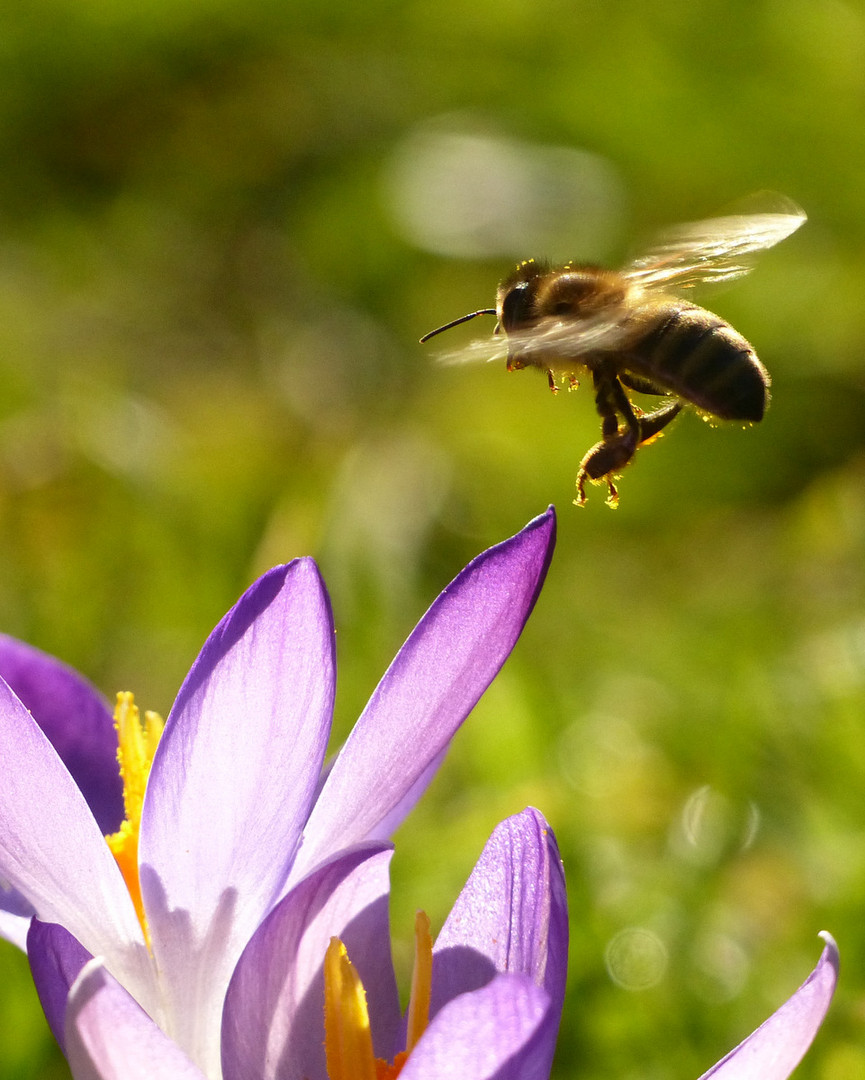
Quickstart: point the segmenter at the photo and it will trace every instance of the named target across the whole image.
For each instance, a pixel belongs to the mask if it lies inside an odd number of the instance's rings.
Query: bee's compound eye
[[[530,288],[531,282],[519,282],[510,288],[502,300],[500,321],[503,328],[507,332],[517,329],[531,320],[533,313],[534,290]]]

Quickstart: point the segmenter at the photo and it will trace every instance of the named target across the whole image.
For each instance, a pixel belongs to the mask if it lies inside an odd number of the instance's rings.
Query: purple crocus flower
[[[0,785],[0,933],[21,945],[25,940],[49,1024],[64,1045],[66,992],[89,955],[100,959],[96,981],[123,988],[181,1052],[209,1077],[219,1077],[222,1012],[228,984],[251,937],[282,900],[358,846],[380,843],[404,818],[435,772],[454,734],[511,651],[541,589],[554,545],[555,517],[551,508],[514,537],[480,555],[437,598],[397,655],[328,772],[322,770],[331,723],[335,681],[334,636],[329,602],[315,563],[304,558],[266,573],[246,592],[210,635],[178,694],[154,756],[141,812],[137,859],[143,923],[103,834],[118,827],[122,817],[111,716],[93,689],[59,662],[7,638],[0,646],[0,761],[3,769]],[[45,923],[54,925],[64,947],[40,945]]]
[[[278,904],[252,938],[239,961],[226,996],[222,1034],[222,1080],[369,1080],[399,1075],[400,1080],[547,1080],[562,1006],[567,946],[567,919],[563,879],[555,841],[539,812],[530,809],[502,823],[493,835],[438,938],[432,954],[428,1021],[412,1040],[412,1018],[400,1022],[388,947],[385,904],[389,850],[383,845],[363,845],[318,868]],[[204,1074],[105,969],[101,960],[85,964],[70,990],[65,1017],[65,1048],[76,1080],[208,1080]],[[748,1038],[700,1078],[706,1080],[786,1080],[806,1052],[828,1009],[837,979],[838,957],[833,940],[826,934],[826,946],[813,972],[791,998]],[[329,997],[321,962],[329,933],[339,927],[366,989],[360,1036],[351,1038],[351,994],[344,1010],[349,1019],[344,1055],[329,1052],[335,1034],[322,1019],[322,1001]],[[34,946],[60,970],[72,943],[64,929],[34,923]],[[389,1062],[408,1040],[408,1057],[377,1073],[373,1053]],[[321,1044],[329,1043],[326,1062]]]
[[[567,953],[567,913],[562,868],[553,834],[538,811],[530,809],[498,825],[434,945],[420,945],[407,1020],[401,1020],[391,960],[387,912],[389,845],[364,844],[318,867],[283,898],[253,935],[237,964],[225,1001],[221,1040],[223,1080],[357,1080],[376,1075],[376,1058],[385,1075],[410,1080],[464,1077],[510,1080],[549,1077],[564,993]],[[76,1079],[125,1080],[214,1076],[199,1069],[97,960],[85,965],[71,989],[65,1020],[65,1050]],[[325,957],[335,934],[348,954],[362,991],[334,1004],[334,989],[324,972]],[[35,923],[32,946],[60,968],[73,943],[64,929]],[[412,1013],[418,999],[422,1004],[420,1023]],[[325,1022],[325,1000],[332,1012]]]

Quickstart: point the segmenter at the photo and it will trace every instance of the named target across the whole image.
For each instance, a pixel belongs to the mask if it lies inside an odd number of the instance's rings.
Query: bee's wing
[[[493,361],[506,358],[508,353],[508,338],[497,331],[489,337],[475,339],[458,348],[436,353],[435,357],[438,362],[448,365],[454,365],[468,363]]]
[[[676,226],[662,234],[648,252],[630,264],[624,271],[625,276],[640,289],[685,288],[701,282],[716,282],[728,280],[748,273],[752,267],[754,254],[775,245],[798,229],[807,218],[803,210],[783,196],[774,196],[772,208],[757,212],[734,214]]]
[[[509,354],[531,354],[541,367],[545,354],[552,358],[565,356],[575,361],[587,353],[616,350],[634,331],[633,309],[622,308],[613,309],[595,318],[573,319],[544,318],[530,328],[505,334],[497,331],[489,337],[475,340],[459,349],[439,354],[438,361],[447,364],[460,364],[481,361],[506,360]]]

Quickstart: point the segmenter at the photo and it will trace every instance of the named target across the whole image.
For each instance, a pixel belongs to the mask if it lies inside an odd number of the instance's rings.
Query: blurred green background
[[[556,828],[568,874],[572,929],[570,976],[556,1077],[692,1080],[759,1024],[810,972],[828,928],[842,947],[843,979],[830,1018],[797,1076],[841,1080],[865,1074],[865,186],[865,7],[845,0],[370,0],[363,4],[300,1],[8,0],[0,20],[0,627],[65,659],[109,693],[131,688],[142,706],[165,711],[208,631],[258,572],[301,553],[317,556],[334,599],[340,670],[336,739],[342,740],[405,635],[439,590],[479,551],[511,534],[553,501],[559,508],[559,545],[543,596],[514,655],[463,731],[434,786],[398,835],[392,918],[402,974],[416,906],[441,923],[495,822],[532,802]],[[753,341],[773,377],[773,405],[761,426],[711,428],[689,413],[625,473],[615,514],[595,487],[584,510],[571,506],[577,462],[599,434],[589,390],[553,397],[533,371],[506,376],[501,365],[441,366],[419,334],[493,300],[496,282],[529,254],[619,262],[659,225],[706,216],[759,188],[783,191],[807,209],[809,223],[709,304]],[[33,996],[25,960],[0,947],[0,1077],[66,1076]],[[489,319],[449,332],[451,348],[492,329]]]

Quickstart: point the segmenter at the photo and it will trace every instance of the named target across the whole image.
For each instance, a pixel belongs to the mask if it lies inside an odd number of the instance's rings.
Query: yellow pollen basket
[[[396,1054],[392,1065],[374,1057],[366,993],[359,976],[348,957],[346,948],[338,938],[332,938],[326,953],[324,968],[325,998],[325,1050],[329,1080],[395,1080],[428,1024],[431,990],[432,966],[432,942],[429,919],[424,912],[418,912],[415,921],[415,961],[407,1019],[406,1051]]]
[[[153,757],[164,727],[164,720],[156,713],[147,711],[142,721],[132,693],[122,692],[117,695],[114,719],[118,742],[117,759],[122,780],[125,818],[117,832],[105,837],[124,878],[149,947],[149,934],[141,894],[138,867],[138,843],[144,795]]]

